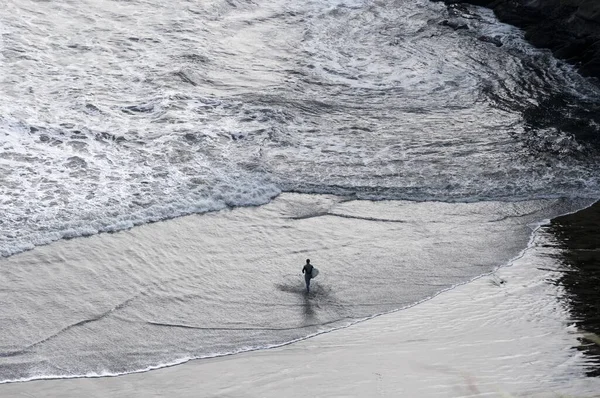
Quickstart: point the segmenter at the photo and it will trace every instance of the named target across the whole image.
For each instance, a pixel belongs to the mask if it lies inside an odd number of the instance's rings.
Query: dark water
[[[600,192],[598,146],[600,90],[546,53],[527,46],[518,30],[498,23],[486,9],[453,9],[423,0],[383,2],[359,1],[258,2],[242,1],[108,1],[50,2],[9,0],[0,11],[0,137],[0,244],[2,284],[0,318],[6,326],[0,344],[0,380],[126,373],[200,357],[284,343],[336,326],[416,302],[508,262],[527,245],[532,226],[546,218],[577,209],[598,198]],[[316,254],[336,284],[327,283],[324,271],[318,291],[322,306],[304,301],[296,274],[287,269]],[[99,235],[184,215],[214,211],[180,232],[168,223],[124,234]],[[347,268],[365,262],[374,267],[360,291]],[[270,202],[283,192],[332,195],[298,199]],[[82,236],[90,237],[16,254],[54,241]],[[280,278],[265,283],[249,264]],[[269,205],[246,215],[240,206]],[[444,20],[470,27],[454,31]],[[416,203],[407,214],[400,199]]]

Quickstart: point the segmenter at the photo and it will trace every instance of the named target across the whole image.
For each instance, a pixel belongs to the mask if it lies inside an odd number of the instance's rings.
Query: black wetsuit
[[[310,287],[310,280],[312,277],[312,273],[313,267],[311,264],[307,264],[303,267],[302,272],[303,272],[305,277],[306,287],[307,292],[309,291]]]

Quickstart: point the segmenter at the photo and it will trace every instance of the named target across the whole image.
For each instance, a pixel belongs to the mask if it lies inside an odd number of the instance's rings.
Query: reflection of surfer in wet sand
[[[310,263],[310,259],[307,259],[302,271],[304,274],[306,284],[306,288],[307,294],[310,290],[310,280],[315,277],[318,273],[318,270],[311,265]]]

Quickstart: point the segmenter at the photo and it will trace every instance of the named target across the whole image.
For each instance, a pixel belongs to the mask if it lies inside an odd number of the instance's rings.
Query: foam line
[[[112,308],[102,313],[95,317],[76,322],[72,324],[66,326],[61,329],[53,334],[43,339],[29,345],[19,350],[10,352],[0,353],[0,357],[11,357],[21,355],[32,350],[32,349],[56,338],[60,335],[68,331],[81,326],[104,319],[106,317],[114,312],[119,310],[123,308],[138,297],[139,297],[139,294],[126,300]]]
[[[346,317],[323,323],[318,323],[298,326],[296,327],[269,328],[267,327],[247,327],[243,328],[227,327],[205,327],[181,324],[176,324],[160,322],[150,321],[146,321],[146,323],[155,326],[168,327],[190,329],[200,330],[217,331],[258,331],[262,330],[267,331],[276,331],[295,330],[314,327],[324,326],[332,324],[338,323],[343,320],[351,319],[353,318]]]

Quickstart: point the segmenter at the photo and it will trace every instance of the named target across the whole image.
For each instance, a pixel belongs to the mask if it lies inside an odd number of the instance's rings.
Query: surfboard
[[[313,268],[311,274],[311,278],[315,278],[319,273],[319,270],[314,267]]]

